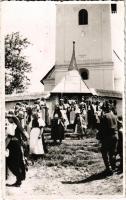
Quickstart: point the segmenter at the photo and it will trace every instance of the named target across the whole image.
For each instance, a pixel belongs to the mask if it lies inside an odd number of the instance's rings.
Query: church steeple
[[[75,53],[75,41],[73,41],[73,50],[71,59],[70,64],[68,70],[68,71],[73,70],[78,70],[77,67]]]

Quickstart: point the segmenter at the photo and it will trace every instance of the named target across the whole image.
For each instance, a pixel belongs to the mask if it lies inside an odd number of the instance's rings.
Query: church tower
[[[70,62],[72,51],[72,42],[75,41],[76,43],[76,58],[77,66],[83,79],[90,88],[102,89],[107,90],[114,90],[114,83],[113,66],[112,57],[111,34],[111,23],[110,19],[111,9],[111,4],[56,4],[56,42],[55,65],[55,70],[54,85],[58,84],[58,83],[68,70]]]

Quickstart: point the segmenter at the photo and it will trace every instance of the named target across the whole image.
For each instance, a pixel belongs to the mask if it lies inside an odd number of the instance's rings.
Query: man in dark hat
[[[101,151],[103,159],[106,169],[106,171],[105,169],[107,175],[112,175],[114,170],[115,170],[116,164],[116,155],[118,140],[117,123],[117,116],[115,116],[111,110],[111,105],[106,101],[103,108],[103,113],[104,113],[100,121],[99,132],[99,139],[101,143]]]

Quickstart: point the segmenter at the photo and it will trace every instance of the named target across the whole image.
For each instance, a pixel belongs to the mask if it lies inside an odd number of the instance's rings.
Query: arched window
[[[111,12],[113,13],[117,13],[117,4],[111,4]]]
[[[79,12],[79,17],[78,15],[79,19],[79,25],[84,25],[88,24],[88,14],[87,10],[83,9],[82,8]]]
[[[83,68],[79,70],[80,72],[80,74],[83,80],[88,80],[89,78],[89,71],[87,69]]]

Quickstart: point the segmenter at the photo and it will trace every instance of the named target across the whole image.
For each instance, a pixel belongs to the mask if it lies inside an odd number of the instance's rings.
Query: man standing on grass
[[[114,170],[115,170],[116,166],[116,155],[118,140],[117,123],[117,116],[115,116],[111,110],[111,108],[110,104],[106,101],[104,106],[103,107],[103,111],[104,113],[102,117],[101,118],[100,122],[98,139],[100,140],[101,144],[101,151],[104,163],[106,168],[105,173],[106,171],[106,175],[112,175]]]

